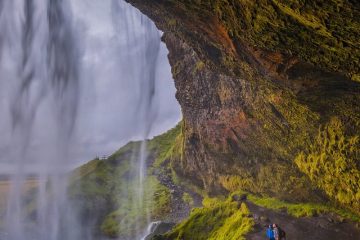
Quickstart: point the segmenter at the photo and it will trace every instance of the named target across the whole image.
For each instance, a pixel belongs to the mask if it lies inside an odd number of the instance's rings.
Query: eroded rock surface
[[[177,90],[177,98],[181,104],[184,120],[184,153],[181,158],[173,159],[173,166],[179,175],[191,177],[192,181],[212,192],[231,191],[241,189],[260,194],[265,194],[289,201],[336,202],[356,212],[360,212],[360,170],[359,155],[360,109],[359,58],[360,54],[359,37],[360,7],[358,1],[316,1],[310,2],[281,0],[237,1],[188,1],[156,0],[152,1],[126,0],[151,18],[164,33],[163,39],[170,51],[169,57]]]

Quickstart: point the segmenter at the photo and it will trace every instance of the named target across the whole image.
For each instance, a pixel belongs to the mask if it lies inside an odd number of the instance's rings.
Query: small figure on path
[[[274,222],[273,227],[273,232],[275,240],[280,240],[279,235],[279,230],[276,224]]]
[[[275,240],[274,235],[274,234],[273,230],[272,225],[269,225],[266,231],[267,238],[270,240]]]
[[[286,240],[286,234],[284,230],[283,230],[279,227],[278,226],[278,225],[274,223],[273,225],[273,229],[274,239],[277,240]]]

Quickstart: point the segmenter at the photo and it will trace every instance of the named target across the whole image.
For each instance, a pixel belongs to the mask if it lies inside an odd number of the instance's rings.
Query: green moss
[[[331,205],[318,204],[312,203],[291,203],[268,197],[261,197],[251,194],[247,194],[248,200],[259,206],[265,207],[265,208],[277,210],[286,209],[287,213],[295,217],[310,217],[315,216],[319,214],[326,213],[335,213],[340,216],[344,218],[349,219],[353,221],[360,222],[360,216],[347,210],[337,208]],[[240,194],[238,192],[233,194]]]
[[[351,78],[353,81],[360,82],[360,74],[355,74],[351,76]]]
[[[204,207],[193,209],[189,218],[175,227],[171,232],[165,235],[165,239],[175,239],[212,240],[232,240],[245,239],[245,234],[251,231],[254,224],[253,219],[249,217],[249,210],[243,202],[240,206],[236,202],[232,202],[231,199],[222,200],[216,199],[204,199]]]
[[[70,181],[75,181],[80,178],[84,177],[89,174],[95,171],[98,165],[98,164],[102,161],[97,158],[75,169],[72,173],[71,178],[70,176]]]
[[[182,123],[179,123],[176,127],[161,135],[156,137],[153,139],[149,141],[148,146],[149,150],[156,153],[156,157],[154,162],[153,165],[154,168],[160,168],[164,161],[171,158],[176,157],[180,157],[183,152],[183,144],[182,127]]]
[[[358,162],[360,154],[360,146],[359,135],[346,135],[344,125],[339,118],[332,118],[328,124],[324,128],[320,129],[318,135],[313,143],[309,146],[308,151],[302,152],[298,155],[295,161],[300,170],[304,172],[313,182],[321,188],[331,197],[345,206],[349,206],[355,212],[360,213],[360,172],[358,168]]]
[[[181,136],[182,132],[181,123],[178,126],[164,134],[148,141],[147,145],[149,156],[148,163],[150,166],[147,177],[142,184],[145,191],[142,193],[138,192],[139,186],[138,174],[135,161],[138,159],[139,150],[141,146],[141,142],[132,142],[126,145],[104,160],[96,159],[80,167],[73,172],[71,176],[69,191],[70,200],[84,220],[94,222],[98,225],[97,234],[100,230],[104,235],[111,237],[127,237],[129,238],[145,228],[147,216],[152,220],[163,219],[170,211],[171,195],[169,189],[161,184],[154,175],[155,169],[167,172],[170,168],[169,164],[163,164],[166,160],[174,156],[180,156],[181,148],[175,146],[182,146],[182,140]],[[143,195],[144,201],[140,201],[140,195]]]
[[[344,0],[312,1],[296,0],[267,0],[251,1],[247,0],[231,1],[216,0],[202,1],[194,1],[180,0],[171,9],[167,9],[171,17],[178,15],[179,19],[186,19],[190,22],[194,22],[200,29],[189,29],[193,32],[202,32],[201,27],[215,23],[209,20],[210,16],[217,16],[219,23],[225,27],[228,35],[249,45],[259,47],[263,49],[285,53],[290,53],[307,62],[328,70],[338,71],[348,74],[359,74],[359,61],[360,57],[359,38],[360,20],[359,16],[360,11],[355,2]],[[192,34],[187,34],[187,29],[195,26],[183,21],[184,26],[176,32],[183,31],[186,39],[191,40]]]
[[[205,68],[205,63],[202,61],[198,61],[195,66],[194,71],[193,69],[193,74],[198,73],[196,72],[200,71]]]
[[[142,230],[146,228],[147,220],[149,217],[153,219],[161,218],[161,217],[170,212],[170,193],[168,189],[159,183],[155,177],[151,176],[144,181],[144,187],[145,191],[143,194],[143,201],[139,203],[139,195],[136,193],[129,193],[127,198],[121,198],[120,207],[115,211],[109,214],[105,219],[101,226],[101,231],[106,235],[112,237],[116,237],[120,236],[124,238],[130,238],[139,234]],[[130,190],[138,189],[134,185]]]

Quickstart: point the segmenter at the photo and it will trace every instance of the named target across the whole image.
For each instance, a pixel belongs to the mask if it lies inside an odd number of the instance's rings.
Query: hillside
[[[177,127],[160,136],[148,141],[146,147],[148,152],[146,162],[148,170],[144,181],[140,183],[137,167],[141,142],[130,142],[106,159],[95,159],[73,171],[70,178],[69,195],[73,209],[77,209],[83,225],[91,228],[92,235],[99,237],[104,236],[132,240],[147,227],[147,215],[151,216],[151,221],[163,220],[172,224],[180,221],[188,216],[191,207],[200,204],[199,200],[200,196],[193,191],[172,183],[176,178],[170,167],[170,157],[179,153],[175,146],[181,137],[181,123]],[[141,184],[145,187],[143,193],[136,192]],[[141,202],[139,193],[143,195],[143,202]]]
[[[92,235],[102,239],[106,237],[124,240],[134,239],[142,229],[146,228],[146,210],[150,211],[151,221],[161,221],[162,230],[158,230],[146,239],[157,240],[190,239],[194,240],[217,239],[263,239],[264,226],[272,222],[276,222],[286,229],[288,236],[294,239],[305,237],[311,240],[327,239],[331,236],[337,239],[352,239],[360,234],[360,216],[345,209],[329,203],[297,202],[287,202],[242,191],[226,192],[210,195],[190,179],[179,176],[174,170],[173,165],[181,156],[183,149],[183,125],[179,124],[176,128],[147,142],[148,156],[146,161],[148,169],[146,178],[142,184],[145,188],[144,197],[144,204],[139,204],[136,192],[138,188],[136,161],[141,142],[132,142],[123,147],[108,158],[103,160],[95,159],[75,170],[72,174],[69,191],[71,202],[79,212],[84,226],[91,227]]]

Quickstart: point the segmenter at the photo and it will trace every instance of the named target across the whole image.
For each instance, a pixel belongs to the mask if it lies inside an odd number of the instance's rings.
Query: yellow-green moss
[[[340,216],[344,218],[349,219],[353,221],[360,222],[360,216],[347,210],[337,208],[332,205],[319,204],[313,203],[291,203],[279,200],[274,198],[268,197],[261,197],[251,194],[247,194],[247,199],[256,205],[275,210],[286,209],[287,213],[295,217],[310,217],[315,216],[322,213],[335,213]],[[235,194],[242,194],[245,192],[236,192]]]
[[[202,61],[198,61],[195,66],[193,74],[197,72],[202,70],[205,66],[205,63]]]
[[[245,234],[251,231],[254,224],[253,219],[249,215],[250,213],[246,205],[243,203],[239,206],[238,202],[232,202],[230,198],[225,200],[213,199],[204,199],[203,203],[204,207],[200,208],[196,208],[191,212],[190,217],[178,225],[169,233],[165,235],[165,239],[178,240],[182,239],[203,240],[240,240],[244,239]]]
[[[183,153],[183,148],[182,121],[176,127],[161,135],[156,137],[149,141],[148,147],[150,151],[156,152],[156,157],[152,167],[156,168],[160,168],[164,161],[174,157],[181,157]]]
[[[358,169],[360,156],[360,146],[359,135],[346,135],[344,125],[340,119],[336,118],[332,118],[328,124],[324,128],[320,129],[318,134],[313,143],[309,146],[309,150],[300,153],[295,160],[295,162],[301,171],[305,173],[313,182],[327,193],[331,197],[345,206],[351,207],[352,210],[360,214],[360,170]]]

